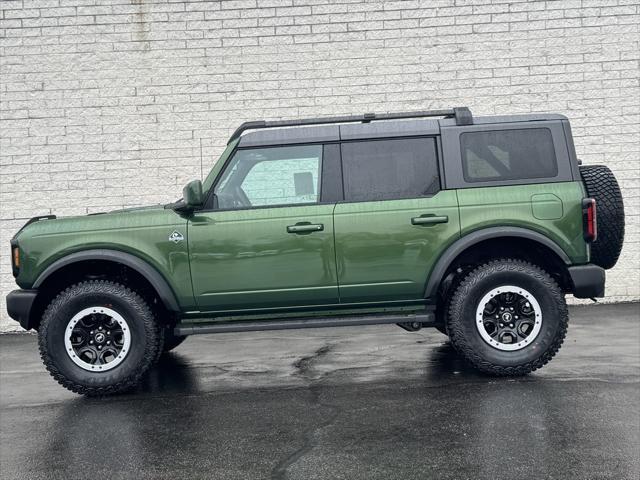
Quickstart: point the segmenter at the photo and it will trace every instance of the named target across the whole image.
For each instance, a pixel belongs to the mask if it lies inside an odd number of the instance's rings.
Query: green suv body
[[[188,334],[287,328],[395,323],[410,331],[432,325],[449,336],[454,346],[477,368],[498,375],[526,373],[546,363],[561,345],[566,329],[565,293],[582,298],[604,296],[604,270],[614,265],[622,247],[624,220],[619,187],[606,167],[579,167],[567,118],[559,115],[527,115],[473,118],[466,108],[445,111],[278,122],[251,122],[238,129],[205,181],[190,182],[181,201],[165,206],[136,208],[72,218],[35,217],[11,240],[14,277],[20,288],[7,296],[8,313],[26,329],[38,329],[43,360],[56,379],[74,391],[87,394],[112,393],[133,387],[161,353],[178,345]]]

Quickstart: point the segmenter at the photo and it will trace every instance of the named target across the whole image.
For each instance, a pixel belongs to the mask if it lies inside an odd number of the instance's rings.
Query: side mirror
[[[204,202],[204,198],[202,186],[202,182],[199,180],[193,180],[186,185],[183,189],[183,200],[185,204],[188,208],[193,208],[201,206]]]

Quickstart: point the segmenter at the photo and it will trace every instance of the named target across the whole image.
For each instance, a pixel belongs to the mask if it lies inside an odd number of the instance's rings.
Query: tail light
[[[21,259],[20,254],[20,250],[18,246],[12,242],[11,247],[12,272],[15,277],[17,277],[20,267]]]
[[[596,200],[591,198],[587,198],[583,200],[582,209],[583,215],[584,239],[588,242],[592,242],[596,241],[597,237],[597,221],[596,204]]]

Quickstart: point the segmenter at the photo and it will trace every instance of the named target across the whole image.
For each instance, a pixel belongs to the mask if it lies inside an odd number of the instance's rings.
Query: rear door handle
[[[443,216],[429,215],[422,216],[416,217],[411,218],[411,225],[425,225],[427,226],[442,223],[448,223],[448,216],[444,215]]]
[[[287,233],[300,234],[315,232],[324,230],[324,225],[322,224],[301,223],[292,225],[286,227]]]

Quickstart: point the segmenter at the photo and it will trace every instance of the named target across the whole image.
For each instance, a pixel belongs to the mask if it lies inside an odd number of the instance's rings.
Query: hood
[[[154,205],[121,209],[78,216],[58,217],[51,215],[33,217],[12,237],[15,241],[20,236],[45,235],[65,233],[120,229],[132,229],[150,226],[167,225],[175,223],[179,218],[175,211],[165,209],[163,205]]]
[[[155,210],[164,208],[164,204],[157,204],[155,205],[123,208],[121,209],[112,210],[105,212],[99,212],[86,215],[88,216],[96,215],[111,214],[122,213],[139,211],[146,210]]]

